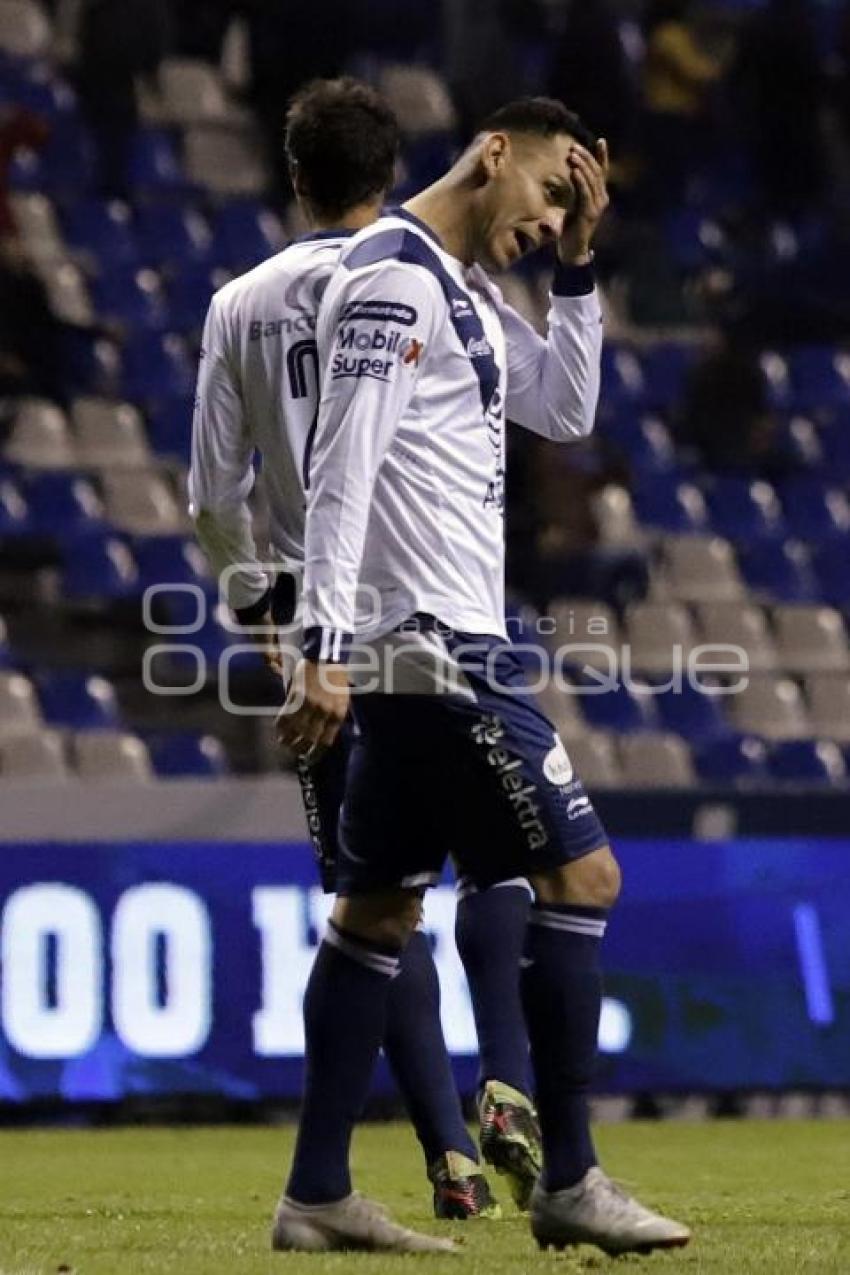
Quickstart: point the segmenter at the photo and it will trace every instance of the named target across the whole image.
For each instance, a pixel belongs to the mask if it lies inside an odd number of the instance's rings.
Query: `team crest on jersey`
[[[555,734],[555,745],[547,754],[543,763],[543,771],[546,778],[557,787],[563,787],[570,783],[573,777],[573,767],[565,748],[559,737]]]

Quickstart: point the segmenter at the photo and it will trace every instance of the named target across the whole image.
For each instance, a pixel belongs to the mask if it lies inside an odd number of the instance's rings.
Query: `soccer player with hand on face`
[[[593,277],[591,241],[607,204],[607,151],[560,102],[527,98],[497,111],[444,178],[348,242],[323,298],[317,332],[323,391],[310,468],[304,574],[304,646],[279,727],[281,738],[303,756],[315,759],[331,744],[351,705],[357,725],[340,825],[337,895],[330,928],[310,975],[305,1016],[308,1077],[292,1172],[274,1224],[277,1247],[306,1248],[323,1238],[323,1218],[352,1200],[348,1161],[351,1132],[382,1040],[391,981],[367,977],[362,954],[398,960],[418,919],[421,891],[439,878],[447,850],[482,897],[499,898],[500,883],[527,877],[534,891],[519,979],[530,1040],[543,1142],[543,1174],[531,1197],[531,1230],[541,1246],[591,1242],[612,1254],[685,1244],[690,1232],[623,1193],[599,1167],[589,1127],[587,1095],[595,1059],[601,996],[600,949],[608,914],[619,892],[619,870],[603,828],[555,730],[531,696],[503,623],[505,420],[557,441],[579,440],[592,430],[599,385],[601,314]],[[506,304],[485,271],[503,269],[542,245],[556,252],[547,339],[542,339]],[[494,928],[488,942],[496,964],[503,934]],[[349,1078],[345,1105],[333,1100],[343,1074]]]
[[[319,403],[315,328],[319,302],[346,241],[378,216],[394,171],[399,136],[397,122],[381,97],[365,84],[345,79],[312,83],[297,95],[287,117],[286,143],[297,197],[309,229],[306,234],[274,257],[222,288],[213,298],[205,326],[193,436],[189,494],[197,535],[223,585],[228,603],[238,619],[257,635],[275,669],[288,677],[279,649],[267,646],[278,625],[293,629],[303,567],[305,489]],[[427,935],[417,930],[399,963],[395,955],[372,951],[363,954],[363,976],[380,984],[392,972],[383,1046],[408,1107],[424,1153],[437,1217],[462,1218],[499,1215],[463,1118],[439,1019],[439,985]],[[325,890],[335,889],[336,826],[345,780],[347,744],[343,737],[317,765],[298,763],[307,819]],[[255,479],[253,449],[263,453],[262,477],[270,514],[271,555],[279,567],[269,579],[259,560],[248,501]],[[376,1247],[445,1249],[447,1241],[418,1236],[386,1219],[371,1234]],[[336,1102],[360,1104],[361,1094],[344,1073],[327,1115],[331,1123]],[[374,1221],[355,1203],[345,1210],[349,1239]]]

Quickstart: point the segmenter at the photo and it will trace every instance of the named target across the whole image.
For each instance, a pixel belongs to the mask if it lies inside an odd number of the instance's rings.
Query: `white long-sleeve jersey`
[[[255,480],[254,455],[258,449],[262,457],[261,479],[269,508],[270,558],[298,571],[303,563],[305,492],[318,405],[318,373],[315,332],[319,302],[349,235],[345,230],[309,234],[222,288],[212,298],[204,329],[193,426],[189,498],[198,537],[218,577],[227,569],[227,601],[238,611],[262,602],[270,584],[258,558],[248,501]]]
[[[324,295],[317,331],[322,387],[318,427],[312,451],[307,515],[304,590],[305,650],[314,657],[340,659],[352,633],[365,640],[383,635],[416,612],[429,614],[458,631],[504,635],[504,495],[506,418],[552,440],[577,440],[591,432],[598,398],[602,318],[591,267],[556,267],[546,341],[509,306],[479,267],[466,268],[446,252],[427,226],[402,210],[361,231],[347,244]]]

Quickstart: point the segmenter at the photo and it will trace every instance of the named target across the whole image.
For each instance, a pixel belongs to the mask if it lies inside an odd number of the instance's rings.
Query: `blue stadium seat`
[[[641,364],[633,350],[624,346],[619,346],[612,342],[608,342],[603,345],[601,358],[602,400],[606,407],[613,408],[630,405],[636,408],[644,407],[645,402],[645,379]]]
[[[656,410],[669,408],[681,398],[687,377],[699,354],[699,347],[669,341],[655,345],[642,353],[641,358],[645,382],[645,398],[649,407]]]
[[[697,745],[726,736],[731,732],[723,710],[724,704],[728,702],[728,697],[708,694],[692,685],[686,677],[680,690],[673,688],[655,696],[655,703],[662,728],[677,734]]]
[[[818,599],[818,590],[810,568],[810,559],[805,547],[797,541],[787,540],[783,542],[766,541],[739,548],[739,563],[744,578],[751,589],[778,601],[791,602],[808,602]]]
[[[63,670],[36,674],[35,678],[44,718],[48,725],[78,729],[110,729],[122,724],[114,686],[106,679],[76,670]]]
[[[768,778],[767,765],[767,749],[764,741],[755,736],[737,733],[705,742],[693,751],[698,775],[704,782],[721,785],[732,784],[743,786],[763,783]]]
[[[793,535],[805,540],[818,542],[840,536],[850,530],[850,505],[845,494],[839,489],[826,485],[813,475],[801,475],[786,479],[779,484],[778,489],[788,526]]]
[[[673,533],[700,533],[706,529],[706,513],[701,493],[690,484],[673,482],[667,475],[649,475],[643,474],[632,493],[634,507],[637,518],[643,524]]]
[[[812,555],[812,563],[818,587],[818,599],[838,608],[850,608],[850,534],[827,542],[815,549]]]
[[[768,483],[735,476],[716,477],[707,487],[706,492],[712,528],[716,533],[734,541],[747,541],[781,538],[785,530],[781,509],[773,487]]]
[[[712,264],[723,262],[728,254],[726,236],[718,223],[694,208],[685,206],[666,214],[663,220],[663,230],[666,247],[678,268],[687,273],[695,273]]]
[[[792,390],[793,409],[805,412],[819,408],[838,408],[850,405],[850,369],[846,364],[847,355],[841,356],[833,346],[801,346],[792,351],[789,357],[789,368]]]
[[[73,205],[65,211],[63,218],[66,239],[71,247],[88,255],[104,273],[117,267],[138,268],[141,264],[138,244],[134,232],[131,213],[127,205],[121,202],[89,199]]]
[[[92,300],[99,318],[122,324],[126,327],[143,329],[151,331],[162,331],[169,327],[169,313],[157,274],[151,268],[135,271],[114,270],[100,276],[91,285]]]
[[[44,63],[37,63],[27,69],[26,73],[16,76],[11,91],[11,99],[16,105],[51,121],[53,128],[71,118],[77,119],[77,103],[73,90]]]
[[[231,200],[221,207],[215,219],[213,234],[213,257],[216,262],[240,272],[250,268],[281,250],[283,243],[282,233],[276,217],[258,201],[250,199]]]
[[[602,436],[609,441],[627,458],[630,469],[634,474],[666,474],[668,482],[672,481],[672,472],[676,466],[676,455],[666,426],[658,418],[639,415],[626,411],[613,414],[600,423]]]
[[[194,395],[172,397],[153,402],[148,406],[147,417],[148,436],[152,447],[160,456],[175,456],[187,462],[190,456],[192,422],[194,406]]]
[[[636,694],[623,683],[619,683],[616,687],[603,693],[582,693],[579,700],[581,709],[590,727],[624,733],[655,729],[658,725],[654,702],[657,696]],[[577,687],[598,688],[599,682],[586,674],[576,676]]]
[[[119,393],[121,358],[116,342],[85,330],[65,325],[60,338],[60,355],[64,378],[70,395],[75,397],[86,395],[102,397],[110,397]]]
[[[156,265],[171,264],[180,269],[190,265],[211,266],[211,234],[206,220],[196,208],[154,203],[138,209],[136,230],[142,256],[145,262]]]
[[[837,414],[829,423],[822,426],[820,432],[820,440],[822,451],[822,472],[825,480],[844,485],[850,485],[850,412]]]
[[[132,141],[127,169],[128,182],[132,189],[140,193],[179,192],[186,189],[187,183],[183,173],[178,153],[171,135],[164,129],[146,128],[138,131]]]
[[[778,742],[772,747],[769,758],[770,775],[776,780],[810,784],[844,785],[847,779],[847,769],[841,750],[834,742],[808,739],[795,739]]]
[[[156,400],[190,395],[194,387],[195,369],[189,358],[184,341],[175,333],[160,334],[141,332],[133,335],[125,347],[122,389],[122,395],[132,400]]]
[[[147,741],[156,773],[160,778],[178,778],[182,777],[213,778],[227,774],[229,770],[227,756],[221,741],[212,736],[178,732],[174,732],[167,735],[149,736]]]
[[[29,504],[19,482],[10,474],[0,477],[0,540],[23,538],[31,534],[33,530]]]
[[[230,276],[220,268],[210,268],[201,264],[172,273],[168,287],[168,297],[174,329],[183,332],[188,332],[202,328],[212,295]]]
[[[39,533],[61,537],[102,530],[104,526],[100,499],[95,488],[89,479],[79,473],[64,471],[45,471],[30,475],[26,487],[34,527]]]
[[[142,588],[163,583],[197,584],[208,588],[210,581],[210,571],[202,552],[195,541],[186,537],[166,535],[162,536],[138,537],[133,541],[133,550],[139,570]]]
[[[50,135],[44,147],[37,152],[23,148],[14,155],[9,167],[9,185],[12,190],[41,191],[60,198],[77,199],[91,188],[96,168],[96,152],[88,130],[72,112],[57,116],[52,123]]]
[[[115,601],[136,597],[140,594],[139,572],[132,553],[124,540],[108,532],[100,532],[80,537],[65,553],[61,579],[62,595],[67,602],[98,600]]]

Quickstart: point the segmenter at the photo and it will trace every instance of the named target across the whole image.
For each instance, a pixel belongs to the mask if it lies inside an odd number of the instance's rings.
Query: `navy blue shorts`
[[[352,742],[340,828],[336,885],[340,894],[365,893],[394,886],[425,887],[439,880],[447,855],[452,855],[459,873],[481,887],[520,876],[527,877],[556,868],[607,844],[608,838],[556,732],[529,689],[519,657],[508,641],[496,637],[461,634],[441,629],[440,636],[464,683],[464,694],[361,694],[351,701],[359,732]]]

